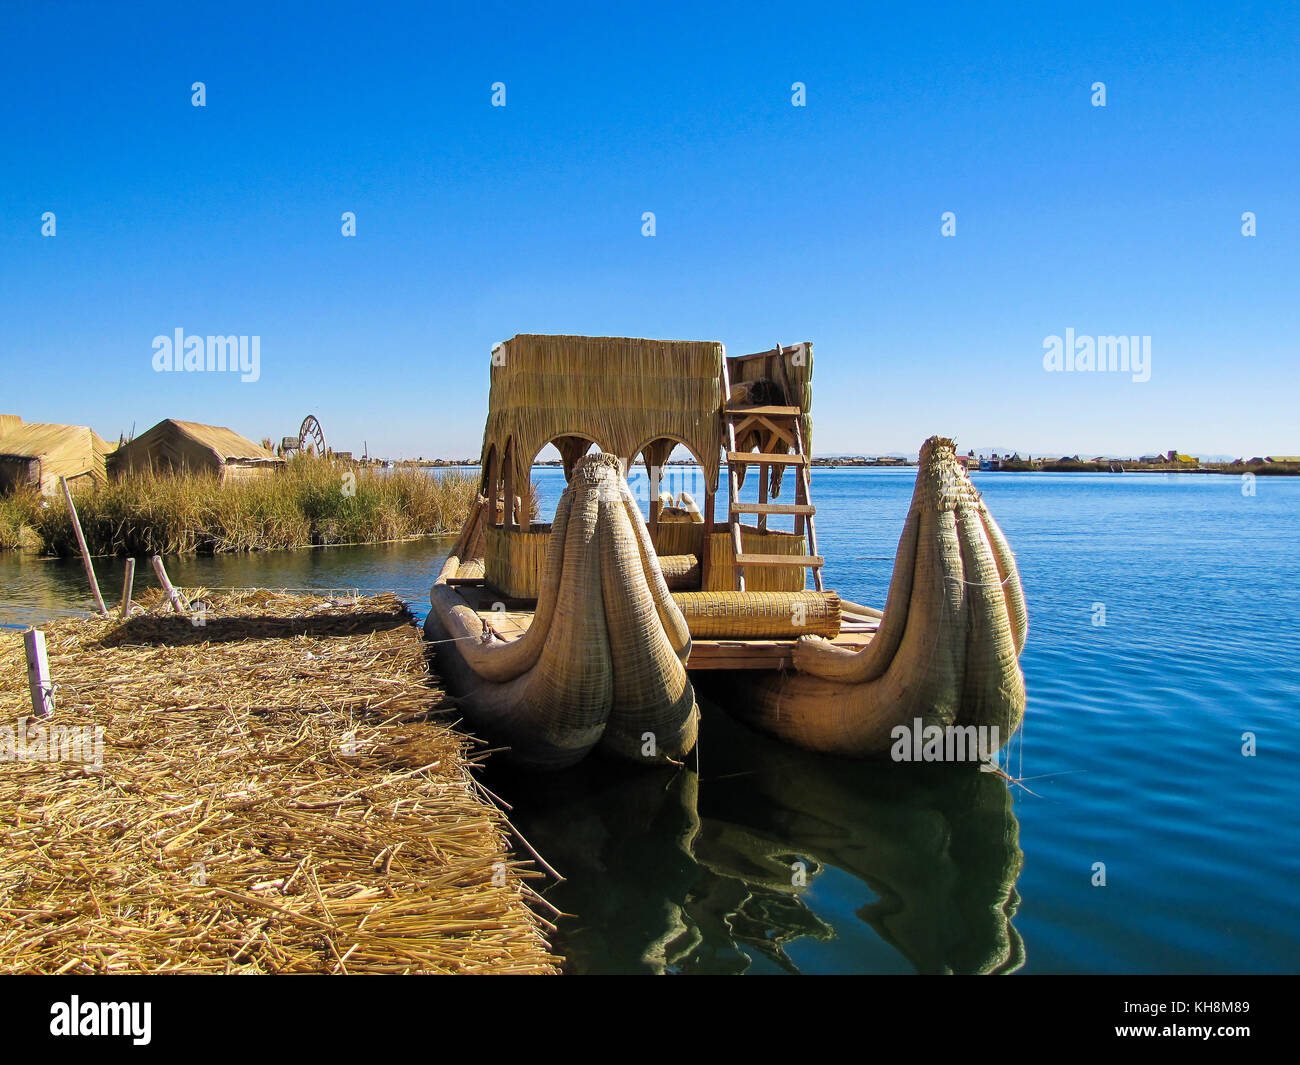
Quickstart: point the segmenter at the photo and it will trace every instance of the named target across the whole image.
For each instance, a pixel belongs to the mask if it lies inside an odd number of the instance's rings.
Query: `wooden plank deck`
[[[694,639],[687,665],[688,672],[728,670],[759,671],[793,669],[794,640],[732,638],[728,639]],[[519,638],[526,632],[533,618],[532,609],[492,610],[489,605],[494,601],[492,589],[479,586],[464,584],[458,590],[485,623],[502,639],[508,642]],[[880,620],[845,612],[839,634],[831,642],[838,646],[854,650],[861,650],[873,639]]]
[[[795,640],[738,639],[694,639],[687,665],[688,671],[746,670],[771,670],[792,669]],[[520,638],[527,630],[533,616],[532,611],[496,611],[488,609],[476,611],[484,621],[499,637],[508,642]],[[839,635],[830,642],[855,651],[865,647],[875,635],[874,626],[846,619]]]
[[[687,664],[688,671],[738,670],[751,671],[794,669],[793,657],[796,640],[768,640],[728,639],[706,640],[698,639],[693,641],[691,654]],[[842,633],[831,642],[838,646],[857,650],[867,646],[875,633]]]

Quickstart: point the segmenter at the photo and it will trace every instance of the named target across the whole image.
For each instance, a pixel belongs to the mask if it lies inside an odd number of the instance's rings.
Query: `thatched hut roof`
[[[494,352],[488,414],[482,452],[485,471],[493,455],[501,462],[510,446],[516,484],[526,484],[533,459],[549,443],[556,442],[569,470],[590,441],[629,463],[653,441],[668,439],[687,446],[702,465],[710,490],[716,490],[723,431],[720,375],[724,346],[718,342],[661,341],[633,338],[529,335],[517,335]]]
[[[0,425],[0,461],[21,462],[39,461],[39,469],[36,473],[43,491],[50,491],[50,483],[62,475],[70,479],[85,476],[101,482],[106,478],[106,457],[113,449],[89,427],[54,423],[22,422],[18,416],[6,415]]]
[[[217,472],[229,464],[264,464],[270,466],[282,462],[274,453],[228,428],[172,419],[165,419],[118,449],[111,464],[114,474],[151,470],[176,469]]]

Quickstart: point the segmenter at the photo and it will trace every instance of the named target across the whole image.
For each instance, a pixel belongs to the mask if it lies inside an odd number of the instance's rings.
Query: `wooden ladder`
[[[793,405],[732,405],[729,364],[752,358],[767,358],[772,352],[734,358],[724,357],[722,363],[723,414],[726,430],[729,501],[729,523],[736,563],[737,590],[746,591],[745,569],[750,566],[778,566],[812,568],[815,590],[824,591],[821,569],[825,561],[818,553],[814,516],[817,508],[811,503],[810,480],[810,456],[805,453],[801,426],[803,408]],[[806,521],[808,551],[807,555],[756,554],[744,552],[741,528],[741,514],[756,514],[758,528],[765,531],[769,514],[788,514],[794,517],[796,535],[803,534]],[[796,479],[794,504],[768,503],[767,494],[771,466],[794,467]],[[756,425],[767,431],[768,448],[777,443],[784,443],[790,451],[741,452],[737,450],[737,435]],[[742,503],[738,497],[737,471],[746,466],[759,466],[759,503]]]

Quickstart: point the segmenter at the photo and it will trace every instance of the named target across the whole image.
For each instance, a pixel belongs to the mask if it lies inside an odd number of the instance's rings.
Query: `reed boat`
[[[721,343],[521,334],[494,348],[479,497],[432,588],[426,631],[443,679],[471,728],[508,749],[507,758],[534,768],[564,768],[598,750],[644,763],[678,762],[695,744],[699,713],[694,684],[706,685],[713,700],[758,731],[811,750],[858,757],[897,755],[900,729],[927,736],[977,728],[983,756],[1007,741],[1022,720],[1026,694],[1018,659],[1028,631],[1025,601],[1013,553],[948,438],[932,436],[921,447],[917,477],[883,610],[851,602],[824,587],[812,491],[811,342],[731,357]],[[549,524],[532,514],[530,477],[535,458],[549,444],[560,453],[567,484]],[[698,463],[702,507],[688,491],[675,498],[660,491],[669,457],[680,446]],[[722,466],[727,466],[725,520],[715,520]],[[755,470],[756,492],[742,490]]]

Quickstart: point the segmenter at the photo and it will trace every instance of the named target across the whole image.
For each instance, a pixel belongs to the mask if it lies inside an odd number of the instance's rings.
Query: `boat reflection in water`
[[[573,972],[908,971],[927,973],[1008,973],[1024,965],[1024,946],[1012,922],[1020,901],[1014,885],[1023,863],[1009,789],[1003,779],[970,766],[874,763],[805,752],[754,733],[702,701],[701,770],[652,767],[629,772],[626,764],[595,758],[563,773],[529,775],[501,764],[489,768],[484,782],[514,807],[510,819],[565,880],[545,890],[546,899],[572,917],[557,919],[556,947]]]

